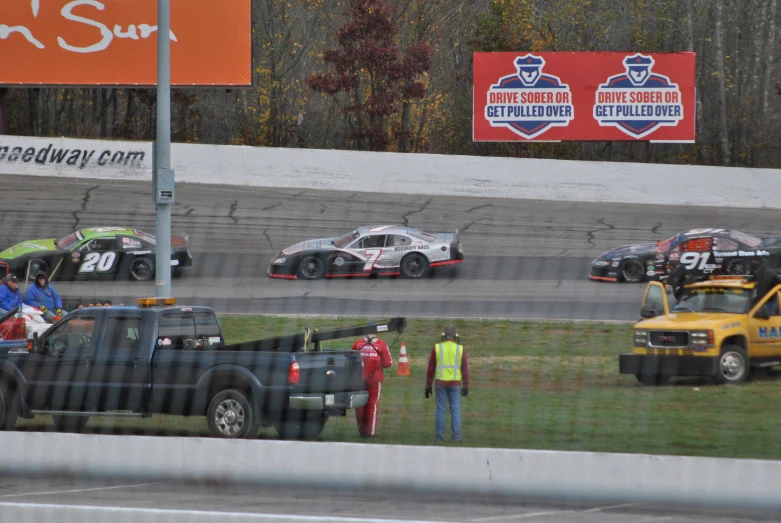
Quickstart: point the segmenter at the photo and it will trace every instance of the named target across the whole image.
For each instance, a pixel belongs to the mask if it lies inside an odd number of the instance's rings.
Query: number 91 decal
[[[712,273],[718,266],[710,264],[708,264],[711,252],[688,252],[681,255],[680,259],[680,263],[685,266],[689,270],[699,270],[706,274]]]
[[[103,273],[110,272],[114,267],[117,257],[116,252],[109,252],[101,253],[94,252],[86,254],[81,264],[78,273]]]

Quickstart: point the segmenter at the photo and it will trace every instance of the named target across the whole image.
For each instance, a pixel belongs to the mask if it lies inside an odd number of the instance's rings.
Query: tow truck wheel
[[[621,275],[624,281],[628,283],[639,283],[643,282],[645,278],[644,267],[642,263],[636,259],[629,259],[624,262],[621,269]]]
[[[14,430],[20,410],[20,398],[14,389],[5,383],[0,383],[0,431]]]
[[[56,415],[52,415],[52,419],[56,430],[59,432],[80,433],[84,430],[89,420],[89,416],[78,416]]]
[[[636,377],[639,383],[645,386],[658,386],[665,385],[669,383],[670,377],[668,376],[652,374],[635,374]]]
[[[295,439],[312,440],[317,438],[321,433],[324,428],[326,422],[326,418],[318,413],[315,417],[309,417],[304,413],[289,413],[284,421],[278,421],[274,423],[275,428],[280,436],[284,439]]]
[[[740,346],[734,345],[725,345],[722,349],[719,359],[716,371],[716,381],[721,384],[741,384],[746,382],[750,373],[750,361],[746,353]]]
[[[207,424],[210,431],[215,437],[233,439],[252,438],[257,436],[260,425],[260,415],[259,410],[243,391],[233,389],[229,389],[220,392],[214,396],[209,405],[207,413]]]

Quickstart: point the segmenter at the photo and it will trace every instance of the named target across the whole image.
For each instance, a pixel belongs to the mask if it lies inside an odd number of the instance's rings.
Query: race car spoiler
[[[272,350],[293,352],[304,351],[321,351],[321,342],[330,340],[362,336],[370,334],[380,334],[392,332],[402,332],[406,326],[406,317],[395,317],[390,319],[376,322],[324,331],[305,329],[304,333],[293,334],[249,341],[222,347],[218,350],[245,351],[255,351]]]

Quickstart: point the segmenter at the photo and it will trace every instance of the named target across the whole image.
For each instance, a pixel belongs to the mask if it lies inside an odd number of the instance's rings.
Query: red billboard
[[[157,75],[157,0],[0,0],[0,85],[156,85]],[[251,85],[251,0],[170,0],[171,81],[172,85]]]
[[[516,53],[474,53],[473,136],[474,141],[618,141],[695,142],[695,77],[696,55],[691,53],[545,52],[537,53],[520,52]]]

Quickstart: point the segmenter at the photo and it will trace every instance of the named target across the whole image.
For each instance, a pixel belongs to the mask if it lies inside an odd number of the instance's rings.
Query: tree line
[[[781,82],[777,0],[252,0],[252,87],[239,89],[196,88],[172,89],[172,139],[177,142],[388,151],[584,160],[625,161],[781,168],[779,153]],[[479,51],[585,51],[658,52],[692,51],[697,54],[696,144],[655,144],[640,142],[488,143],[472,141],[472,53]],[[156,96],[154,88],[26,88],[0,87],[0,134],[153,140],[156,128]]]

